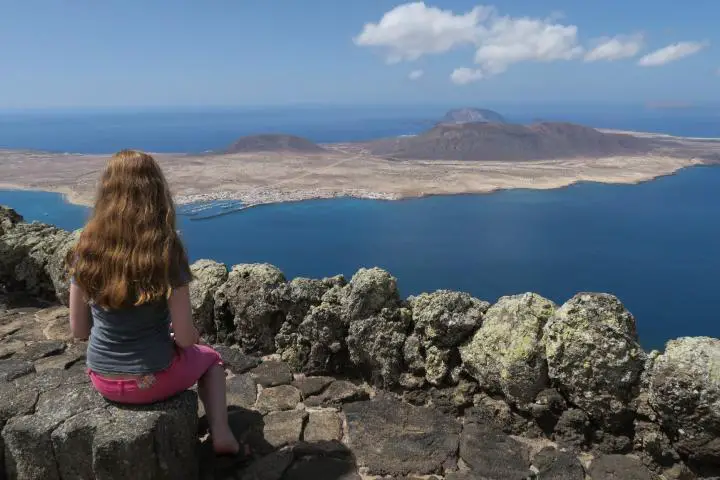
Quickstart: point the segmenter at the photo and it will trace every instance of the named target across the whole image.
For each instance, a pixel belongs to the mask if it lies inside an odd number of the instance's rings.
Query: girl
[[[240,448],[228,424],[224,371],[219,354],[208,346],[199,344],[199,334],[192,321],[188,284],[191,278],[187,256],[176,230],[175,210],[168,186],[159,166],[151,156],[140,152],[126,150],[118,153],[111,158],[102,176],[93,213],[68,259],[71,277],[70,302],[71,329],[76,338],[89,338],[87,357],[88,370],[94,388],[109,401],[128,404],[148,404],[164,400],[198,384],[198,391],[207,413],[214,450],[221,454],[236,454]]]

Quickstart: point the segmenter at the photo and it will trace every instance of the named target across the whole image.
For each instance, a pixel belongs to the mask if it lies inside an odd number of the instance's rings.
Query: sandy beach
[[[515,162],[416,160],[390,160],[372,156],[350,144],[337,144],[326,154],[304,154],[276,152],[267,153],[212,155],[155,154],[164,169],[179,204],[218,200],[238,200],[246,206],[321,198],[350,197],[394,200],[432,195],[486,193],[504,189],[547,189],[564,187],[579,182],[633,184],[672,174],[680,169],[710,162],[700,158],[699,154],[720,154],[720,141],[683,139],[688,149],[668,155],[656,155]],[[0,188],[36,190],[62,193],[70,203],[92,205],[97,180],[109,155],[82,155],[0,150]]]

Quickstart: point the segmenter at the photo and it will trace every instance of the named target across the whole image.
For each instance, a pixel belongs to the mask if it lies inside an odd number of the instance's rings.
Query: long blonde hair
[[[186,253],[176,229],[175,208],[167,182],[159,166],[152,156],[138,151],[124,150],[114,155],[109,161],[100,181],[93,213],[83,230],[76,246],[70,253],[67,260],[71,276],[93,302],[101,307],[115,309],[144,304],[168,297],[175,286],[191,276]]]

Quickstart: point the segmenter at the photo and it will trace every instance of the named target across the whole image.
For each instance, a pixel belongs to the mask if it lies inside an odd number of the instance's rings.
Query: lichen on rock
[[[510,402],[523,409],[534,400],[538,393],[548,386],[547,364],[545,358],[545,348],[542,342],[543,328],[557,307],[553,302],[533,293],[503,297],[485,312],[482,327],[477,331],[469,342],[460,348],[461,357],[465,368],[479,383],[484,389],[504,394]]]
[[[351,363],[356,367],[374,384],[383,387],[390,387],[397,384],[403,371],[403,348],[408,330],[411,323],[411,312],[406,309],[391,310],[386,308],[376,315],[363,319],[351,321],[347,341]]]
[[[279,303],[287,315],[287,322],[293,325],[297,325],[301,323],[312,306],[319,305],[322,301],[323,295],[331,288],[336,285],[344,286],[344,280],[341,276],[336,278],[316,279],[312,279],[299,277],[293,279],[289,282],[280,286],[276,292]]]
[[[405,347],[406,360],[415,366],[412,370],[419,371],[422,362],[427,381],[434,385],[439,386],[446,382],[452,369],[460,363],[457,347],[470,337],[483,323],[483,315],[489,307],[489,303],[475,298],[466,293],[441,290],[431,293],[424,293],[408,299],[408,303],[413,313],[414,330],[413,339]]]
[[[419,336],[415,334],[410,334],[406,339],[403,346],[403,359],[408,370],[414,374],[422,374],[424,378],[425,370],[424,350]]]
[[[308,313],[298,326],[288,321],[283,325],[275,338],[275,345],[283,361],[287,362],[295,371],[311,374],[320,374],[337,372],[347,365],[347,349],[345,341],[349,326],[347,321],[343,316],[339,298],[341,287],[333,287],[323,295],[320,305],[311,307]]]
[[[70,280],[67,265],[67,257],[69,253],[74,247],[79,239],[82,230],[77,230],[59,241],[55,250],[48,260],[46,266],[46,272],[50,278],[54,289],[56,299],[63,305],[69,305],[69,300]]]
[[[50,300],[57,299],[66,304],[69,281],[64,266],[65,256],[75,238],[74,234],[49,225],[34,222],[32,223],[18,223],[2,235],[0,242],[0,281],[14,290],[22,291],[30,295]]]
[[[286,318],[277,301],[274,291],[286,281],[281,271],[275,267],[267,264],[244,264],[233,266],[225,283],[220,286],[215,294],[214,318],[218,340],[227,343],[237,343],[245,353],[271,353],[275,351],[274,338]]]
[[[276,347],[283,360],[287,362],[296,370],[310,374],[337,373],[349,364],[347,341],[351,322],[360,321],[367,325],[369,318],[380,315],[384,308],[391,312],[399,306],[399,296],[395,279],[382,269],[360,269],[345,286],[343,277],[315,281],[305,281],[296,285],[294,292],[305,292],[303,304],[310,306],[301,322],[297,323],[303,310],[290,310],[290,314],[275,338]],[[290,295],[285,293],[284,298],[292,298],[293,290],[291,286]],[[315,304],[320,293],[321,297],[319,304]]]
[[[279,304],[286,313],[286,319],[275,338],[276,352],[297,371],[303,371],[309,373],[324,373],[332,371],[335,366],[333,350],[339,345],[344,343],[344,338],[339,338],[347,329],[341,313],[338,295],[345,283],[343,276],[321,279],[297,278],[279,287],[276,293]],[[322,326],[324,325],[329,329],[337,328],[336,336]],[[327,345],[318,345],[319,340],[326,340]],[[317,345],[313,351],[313,344]],[[333,349],[328,348],[332,345]]]
[[[0,236],[2,236],[16,225],[23,222],[23,217],[19,214],[13,209],[0,205]]]
[[[427,344],[434,345],[441,348],[451,348],[460,345],[479,328],[483,320],[483,315],[489,307],[489,303],[475,298],[466,293],[442,290],[431,293],[424,293],[407,300],[413,312],[413,319],[416,331]]]
[[[215,340],[216,334],[216,328],[214,320],[214,298],[215,294],[221,285],[227,281],[228,277],[228,271],[226,265],[210,260],[202,259],[193,263],[190,267],[193,278],[189,286],[193,320],[201,334],[211,340]]]
[[[344,317],[348,320],[364,319],[379,313],[385,308],[396,308],[400,302],[399,293],[397,287],[397,280],[386,271],[379,268],[366,269],[362,268],[355,273],[350,281],[343,289],[341,300]]]
[[[656,359],[649,374],[648,401],[650,405],[658,415],[660,425],[675,438],[675,447],[682,454],[694,461],[720,465],[720,340],[707,337],[686,337],[669,341],[664,352]]]
[[[562,305],[548,321],[544,328],[544,342],[550,380],[565,394],[572,403],[586,411],[594,421],[613,431],[628,430],[633,415],[630,406],[631,400],[637,395],[640,378],[647,356],[638,343],[634,318],[616,297],[608,294],[580,293]]]

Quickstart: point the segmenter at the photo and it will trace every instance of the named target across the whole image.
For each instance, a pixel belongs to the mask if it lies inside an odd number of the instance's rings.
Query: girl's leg
[[[196,345],[178,350],[171,366],[166,370],[153,375],[154,381],[143,387],[137,381],[121,380],[106,380],[91,373],[94,387],[108,399],[122,403],[135,404],[147,404],[164,400],[189,388],[198,382],[198,392],[205,408],[215,451],[224,454],[234,454],[239,452],[238,443],[229,426],[227,413],[225,375],[220,355],[210,347],[203,345]]]
[[[228,419],[226,399],[226,395],[225,372],[221,365],[216,363],[207,370],[198,381],[198,392],[203,403],[210,427],[210,431],[213,447],[216,453],[225,454],[235,454],[239,452],[239,445],[229,426]]]

